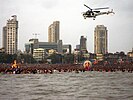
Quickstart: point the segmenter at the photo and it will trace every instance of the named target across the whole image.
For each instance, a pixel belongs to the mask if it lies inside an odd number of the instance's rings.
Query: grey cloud
[[[16,14],[18,16],[19,24],[19,32],[20,36],[21,36],[19,40],[21,45],[19,45],[21,49],[24,48],[24,43],[28,40],[29,36],[31,38],[33,37],[26,34],[31,34],[34,32],[42,33],[43,34],[39,39],[43,40],[41,41],[46,41],[47,39],[47,28],[52,21],[57,19],[60,20],[61,24],[61,29],[62,33],[61,33],[63,41],[71,41],[70,43],[75,47],[74,45],[76,45],[78,38],[74,40],[73,39],[69,39],[69,35],[67,34],[72,34],[76,37],[79,37],[84,33],[89,37],[88,40],[89,50],[91,49],[92,52],[93,46],[93,35],[94,27],[98,24],[103,24],[109,29],[110,47],[110,51],[115,51],[119,49],[123,49],[124,51],[128,51],[129,49],[133,47],[132,34],[132,28],[133,20],[132,15],[133,17],[133,10],[132,12],[133,6],[133,1],[131,0],[0,0],[0,39],[2,35],[2,27],[6,24],[6,20],[8,20],[12,14]],[[85,4],[93,8],[110,6],[110,9],[114,9],[114,11],[116,14],[111,17],[112,16],[98,16],[94,22],[92,19],[88,19],[84,20],[81,14],[81,17],[80,15],[81,11],[79,10],[83,8],[86,12],[86,8],[82,5]],[[26,36],[25,39],[22,39],[22,36]],[[126,41],[122,45],[121,41]],[[0,40],[0,48],[2,43]],[[44,34],[46,35],[44,38]],[[55,15],[54,17],[52,16]]]
[[[59,0],[44,0],[41,5],[42,5],[43,8],[48,9],[49,9],[53,8],[59,4]]]

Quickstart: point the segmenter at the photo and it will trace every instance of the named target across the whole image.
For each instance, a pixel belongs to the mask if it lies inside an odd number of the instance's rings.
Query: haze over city
[[[94,28],[98,25],[103,25],[107,27],[108,33],[108,47],[109,52],[111,52],[122,51],[127,52],[132,49],[133,45],[133,41],[132,37],[133,33],[132,29],[133,21],[133,11],[132,13],[133,5],[133,1],[129,0],[121,0],[121,2],[118,0],[86,0],[82,1],[72,0],[30,0],[13,0],[15,1],[8,0],[4,0],[4,1],[0,0],[0,14],[1,12],[0,21],[0,47],[2,47],[2,27],[6,25],[6,21],[13,15],[17,15],[17,18],[19,22],[19,30],[18,28],[19,40],[19,49],[24,50],[24,44],[30,39],[35,37],[33,34],[38,33],[36,34],[40,34],[37,37],[40,41],[48,41],[48,26],[54,21],[60,21],[60,39],[62,39],[64,44],[72,44],[73,49],[78,43],[79,45],[80,36],[83,35],[87,37],[87,47],[89,52],[94,52],[93,47],[94,49]],[[114,9],[115,15],[106,15],[98,16],[95,20],[91,19],[87,19],[85,20],[82,15],[82,12],[84,12],[88,10],[84,5],[85,4],[92,8],[106,7],[110,7],[110,9]]]

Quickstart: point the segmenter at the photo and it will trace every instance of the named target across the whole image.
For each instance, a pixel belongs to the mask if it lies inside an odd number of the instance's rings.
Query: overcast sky
[[[40,34],[36,37],[40,39],[38,40],[42,42],[47,42],[48,40],[48,26],[54,22],[52,21],[60,21],[60,39],[64,40],[63,41],[63,44],[71,44],[74,49],[76,45],[80,43],[80,38],[82,35],[86,37],[87,37],[87,47],[89,52],[94,52],[94,28],[98,25],[103,25],[107,27],[108,33],[108,46],[109,52],[123,51],[126,52],[130,51],[133,47],[133,0],[0,0],[0,47],[2,47],[2,27],[6,25],[7,20],[11,18],[12,15],[17,15],[17,16],[19,23],[19,37],[18,35],[19,41],[18,46],[23,52],[24,50],[24,44],[28,42],[28,40],[35,37],[33,34],[38,33],[36,34]],[[95,20],[91,19],[87,19],[85,20],[82,15],[82,12],[84,12],[88,10],[84,5],[85,4],[92,8],[103,7],[109,7],[114,10],[115,14],[116,15],[106,15],[98,16]]]

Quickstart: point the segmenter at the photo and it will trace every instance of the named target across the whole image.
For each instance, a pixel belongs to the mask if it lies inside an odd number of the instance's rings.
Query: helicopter
[[[109,9],[109,7],[99,8],[92,9],[86,5],[84,4],[85,7],[89,8],[89,10],[85,12],[83,12],[83,15],[84,19],[89,18],[93,18],[94,21],[96,17],[97,16],[107,14],[107,15],[112,13],[115,14],[113,11],[113,8],[111,11],[103,12],[99,11],[102,9]]]

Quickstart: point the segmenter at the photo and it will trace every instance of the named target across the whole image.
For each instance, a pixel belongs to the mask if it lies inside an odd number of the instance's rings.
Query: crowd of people
[[[84,65],[82,64],[18,64],[17,66],[17,64],[13,66],[13,64],[0,64],[0,73],[9,74],[48,74],[48,73],[50,74],[55,73],[72,72],[78,73],[80,72],[91,71],[108,72],[115,72],[117,71],[128,72],[132,73],[133,71],[133,63],[131,62],[129,63],[125,62],[123,63],[115,63],[111,64],[107,63],[101,63],[91,64],[93,65],[89,66],[89,69],[84,68]]]

